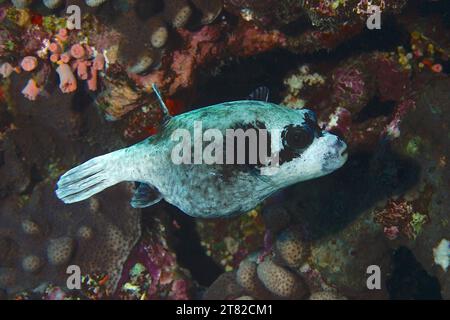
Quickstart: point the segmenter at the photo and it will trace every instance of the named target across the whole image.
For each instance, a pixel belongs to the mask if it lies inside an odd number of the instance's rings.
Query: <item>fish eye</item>
[[[313,142],[314,138],[314,132],[307,127],[299,126],[294,126],[290,125],[284,130],[282,134],[283,143],[283,147],[288,147],[296,149],[303,149],[309,146]]]

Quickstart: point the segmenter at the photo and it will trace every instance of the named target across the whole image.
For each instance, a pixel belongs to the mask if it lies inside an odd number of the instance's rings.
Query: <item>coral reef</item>
[[[442,1],[372,0],[320,1],[278,0],[219,0],[21,1],[0,1],[0,290],[0,298],[31,299],[242,299],[295,299],[328,300],[396,298],[393,278],[400,267],[394,256],[402,247],[407,249],[428,276],[436,280],[440,297],[450,299],[449,256],[449,133],[450,113],[449,78],[450,40]],[[321,127],[343,137],[349,146],[349,160],[343,169],[329,176],[294,186],[248,213],[235,219],[191,222],[204,255],[222,274],[203,293],[195,278],[198,271],[183,269],[176,243],[186,241],[176,230],[185,228],[172,219],[172,212],[162,205],[151,209],[150,218],[141,219],[141,211],[130,208],[131,184],[109,190],[88,202],[65,206],[52,196],[55,182],[60,173],[74,164],[157,133],[163,117],[153,94],[152,84],[158,84],[171,114],[175,115],[215,100],[199,84],[223,77],[227,69],[248,80],[248,86],[268,85],[274,91],[270,100],[294,108],[309,108],[316,112]],[[81,291],[69,291],[65,286],[67,265],[79,265],[83,274]],[[382,290],[367,291],[367,266],[378,265],[382,271]],[[74,3],[82,8],[82,28],[68,29],[66,7]],[[364,25],[375,4],[382,12],[382,30],[368,30]],[[246,97],[231,81],[218,90],[228,100]],[[268,53],[271,67],[258,65],[249,71],[241,71],[242,61],[257,61]],[[410,289],[406,299],[417,298],[417,292]],[[279,61],[289,54],[290,63]]]
[[[69,210],[58,204],[50,195],[52,187],[47,182],[36,186],[30,199],[19,201],[13,198],[9,199],[9,208],[5,203],[2,209],[0,233],[1,237],[2,249],[8,251],[8,261],[2,260],[2,278],[10,279],[2,282],[1,287],[11,295],[21,291],[36,288],[44,281],[58,285],[66,285],[66,267],[71,264],[79,265],[84,274],[96,272],[107,272],[109,277],[106,289],[110,291],[114,291],[120,276],[120,270],[128,254],[138,238],[140,230],[138,212],[129,209],[127,205],[122,208],[112,208],[107,205],[107,199],[92,199],[98,208],[93,207],[91,202],[78,207],[73,207]],[[86,232],[86,228],[90,229],[92,237],[77,237],[77,234]],[[126,196],[128,191],[117,189],[114,196]],[[21,208],[13,203],[23,203]],[[119,216],[123,223],[116,220]]]
[[[409,46],[400,46],[389,52],[375,51],[367,54],[353,55],[332,68],[318,62],[301,66],[286,75],[284,103],[293,108],[307,107],[316,111],[324,127],[345,137],[353,156],[343,171],[326,178],[294,187],[284,198],[297,199],[281,210],[289,215],[284,220],[299,223],[305,236],[299,240],[297,248],[308,248],[301,266],[290,265],[287,258],[282,259],[276,242],[272,257],[277,264],[296,274],[309,288],[309,299],[340,299],[344,297],[362,299],[386,298],[392,294],[385,285],[389,280],[386,276],[392,268],[391,252],[403,245],[409,249],[428,273],[439,280],[442,298],[448,298],[448,276],[445,271],[448,265],[448,232],[444,231],[448,223],[444,209],[449,198],[445,183],[448,145],[447,106],[450,98],[443,88],[448,86],[448,73],[444,67],[448,58],[448,37],[427,31],[421,20],[412,27],[410,19],[402,21],[409,30]],[[263,282],[254,274],[259,260],[251,255],[241,263],[235,279],[229,276],[227,285],[221,277],[210,289],[215,292],[231,283],[239,284],[244,293],[236,289],[232,292],[225,291],[221,298],[236,298],[244,294],[257,298],[264,297],[255,288]],[[366,289],[366,266],[377,264],[383,271],[382,290],[373,293]],[[288,257],[297,258],[300,251],[291,249]],[[285,232],[279,227],[274,227],[279,238]]]
[[[248,213],[243,217],[231,219],[227,219],[226,222],[222,220],[213,221],[205,220],[201,220],[197,221],[196,226],[202,245],[205,249],[207,255],[212,257],[218,264],[223,266],[226,271],[231,271],[237,268],[243,257],[257,249],[264,238],[264,225],[260,215],[257,210]]]
[[[262,26],[271,27],[277,27],[288,24],[300,18],[304,14],[303,9],[303,1],[292,0],[282,1],[277,1],[269,0],[263,1],[241,0],[225,0],[224,3],[226,9],[241,17],[247,21],[253,21]]]
[[[125,266],[124,273],[116,293],[117,297],[125,300],[136,299],[144,300],[147,299],[161,299],[182,300],[191,299],[193,295],[192,290],[193,284],[190,278],[189,272],[178,265],[176,256],[167,242],[167,232],[161,223],[159,230],[152,230],[151,234],[144,235],[144,239],[140,241],[139,245],[132,253]]]

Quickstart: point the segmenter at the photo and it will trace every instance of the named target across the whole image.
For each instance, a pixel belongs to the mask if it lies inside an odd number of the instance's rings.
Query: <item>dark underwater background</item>
[[[450,0],[310,0],[208,0],[0,1],[0,207],[0,299],[124,299],[128,300],[163,299],[450,299],[450,193]],[[158,133],[163,116],[150,86],[156,82],[172,115],[223,102],[244,99],[256,88],[264,86],[270,90],[270,101],[291,108],[309,108],[317,114],[319,126],[345,139],[350,157],[344,167],[329,175],[285,188],[248,213],[227,219],[194,219],[164,201],[146,209],[133,209],[129,204],[135,187],[134,183],[121,183],[83,202],[65,206],[54,194],[57,178],[67,170],[96,156],[125,147]],[[81,30],[66,30],[67,8],[73,5],[81,9]],[[73,264],[81,269],[81,289],[67,289],[67,268]],[[368,289],[368,266],[379,266],[381,288]],[[380,8],[381,29],[369,29],[366,23],[371,17],[370,4]]]

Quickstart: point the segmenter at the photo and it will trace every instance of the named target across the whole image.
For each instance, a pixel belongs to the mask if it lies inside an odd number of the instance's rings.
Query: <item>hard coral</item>
[[[253,297],[260,299],[264,299],[270,297],[270,293],[264,287],[258,278],[257,270],[258,266],[256,262],[252,261],[252,257],[248,257],[241,262],[237,271],[236,272],[236,280],[239,285],[249,294]]]
[[[32,101],[36,100],[37,96],[39,95],[41,91],[36,82],[34,79],[30,79],[28,82],[28,83],[24,89],[22,90],[22,94],[28,99]]]
[[[269,32],[258,29],[248,24],[242,24],[236,34],[224,41],[220,36],[221,32],[225,32],[226,25],[206,26],[196,32],[191,32],[184,30],[178,31],[185,41],[187,48],[173,52],[171,56],[163,62],[163,65],[160,70],[155,71],[144,77],[134,77],[135,81],[144,88],[150,88],[152,83],[158,84],[167,95],[171,96],[181,89],[192,86],[195,79],[196,71],[203,65],[211,61],[217,61],[220,57],[230,53],[236,56],[247,56],[266,51],[278,46],[282,46],[284,42],[284,37],[278,32]],[[258,42],[257,46],[253,45]]]
[[[167,21],[175,28],[181,28],[185,26],[188,22],[191,17],[193,11],[189,3],[185,0],[166,0],[164,6],[164,16]]]
[[[291,268],[299,268],[306,260],[309,254],[308,249],[308,243],[302,241],[300,233],[298,231],[291,229],[287,229],[278,236],[275,244],[277,256],[281,258],[286,265]]]
[[[192,286],[189,273],[184,269],[179,266],[176,255],[171,246],[169,235],[170,229],[168,225],[169,221],[165,212],[158,212],[154,221],[152,230],[144,233],[143,238],[131,254],[125,265],[123,273],[115,296],[125,299],[168,299],[185,300],[191,298],[191,290]],[[158,217],[164,217],[162,220]]]
[[[77,81],[69,65],[65,63],[63,63],[59,65],[59,66],[56,70],[59,76],[60,82],[59,87],[63,93],[67,93],[74,92],[77,88]]]
[[[8,255],[12,260],[10,269],[0,270],[0,288],[5,289],[10,296],[22,290],[32,289],[39,286],[43,282],[65,285],[67,277],[64,268],[71,263],[80,266],[82,273],[105,272],[109,277],[105,286],[110,295],[115,288],[119,279],[122,266],[140,234],[139,217],[138,212],[125,207],[118,209],[111,207],[105,198],[91,200],[99,202],[98,206],[89,207],[89,203],[71,209],[74,215],[69,214],[52,196],[52,185],[45,183],[35,187],[29,203],[20,208],[15,205],[6,209],[3,201],[0,219],[1,224],[0,233],[0,244],[3,253],[8,248],[15,248],[16,254]],[[116,195],[123,196],[129,192],[122,188],[112,192]],[[3,241],[9,245],[2,246]],[[82,215],[87,217],[78,220]],[[118,216],[122,222],[116,221]],[[72,221],[74,217],[78,222]],[[111,220],[111,216],[117,217]]]
[[[258,265],[257,270],[258,277],[266,288],[273,294],[278,297],[288,299],[303,298],[307,293],[307,288],[301,278],[292,272],[276,264],[271,259],[267,259]]]
[[[201,220],[196,223],[202,246],[205,248],[207,254],[218,264],[224,267],[225,271],[230,271],[237,269],[242,260],[251,252],[258,249],[264,238],[264,226],[260,215],[257,210],[253,210],[242,217],[231,219],[227,219],[226,224],[220,219],[215,221]]]
[[[109,120],[118,120],[131,110],[141,107],[149,106],[151,100],[149,95],[136,87],[136,85],[124,77],[118,76],[113,73],[103,79],[104,89],[101,94],[97,97],[96,102],[106,113]]]
[[[36,58],[32,56],[28,56],[24,58],[23,58],[21,62],[21,66],[24,71],[30,72],[37,68],[38,62],[37,58]]]
[[[226,272],[219,276],[213,283],[205,292],[202,298],[206,300],[235,299],[244,295],[245,295],[244,290],[236,283],[235,272]]]
[[[177,32],[183,30],[188,27],[212,23],[220,13],[222,8],[222,0],[207,1],[165,0],[160,2],[137,1],[125,11],[118,13],[118,16],[113,23],[114,27],[121,31],[121,38],[118,47],[118,60],[130,73],[143,74],[148,73],[158,68],[164,55],[169,54],[175,49],[180,46],[174,41]],[[135,22],[132,24],[128,23],[131,19]],[[134,45],[139,42],[141,46]]]
[[[246,294],[258,299],[278,298],[291,299],[301,299],[309,292],[308,285],[304,282],[303,277],[300,273],[300,266],[305,263],[309,253],[309,243],[301,240],[299,234],[292,229],[286,229],[278,235],[274,250],[268,247],[263,250],[268,252],[255,252],[249,255],[240,263],[236,273],[236,282],[244,289]]]
[[[346,300],[346,298],[335,293],[336,292],[330,291],[319,291],[321,292],[316,292],[310,295],[309,300]]]
[[[74,251],[74,247],[75,243],[74,240],[69,237],[64,237],[60,238],[54,239],[49,240],[49,243],[47,249],[47,257],[50,264],[55,265],[62,265],[67,264],[71,257]]]

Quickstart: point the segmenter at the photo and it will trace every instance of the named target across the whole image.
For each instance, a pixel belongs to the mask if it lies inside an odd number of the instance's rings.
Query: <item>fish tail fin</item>
[[[72,203],[84,200],[100,192],[105,189],[125,180],[123,177],[124,175],[122,171],[125,166],[121,165],[123,152],[123,149],[108,154],[96,157],[70,170],[60,177],[59,181],[57,183],[57,188],[55,192],[58,198],[65,203]]]

